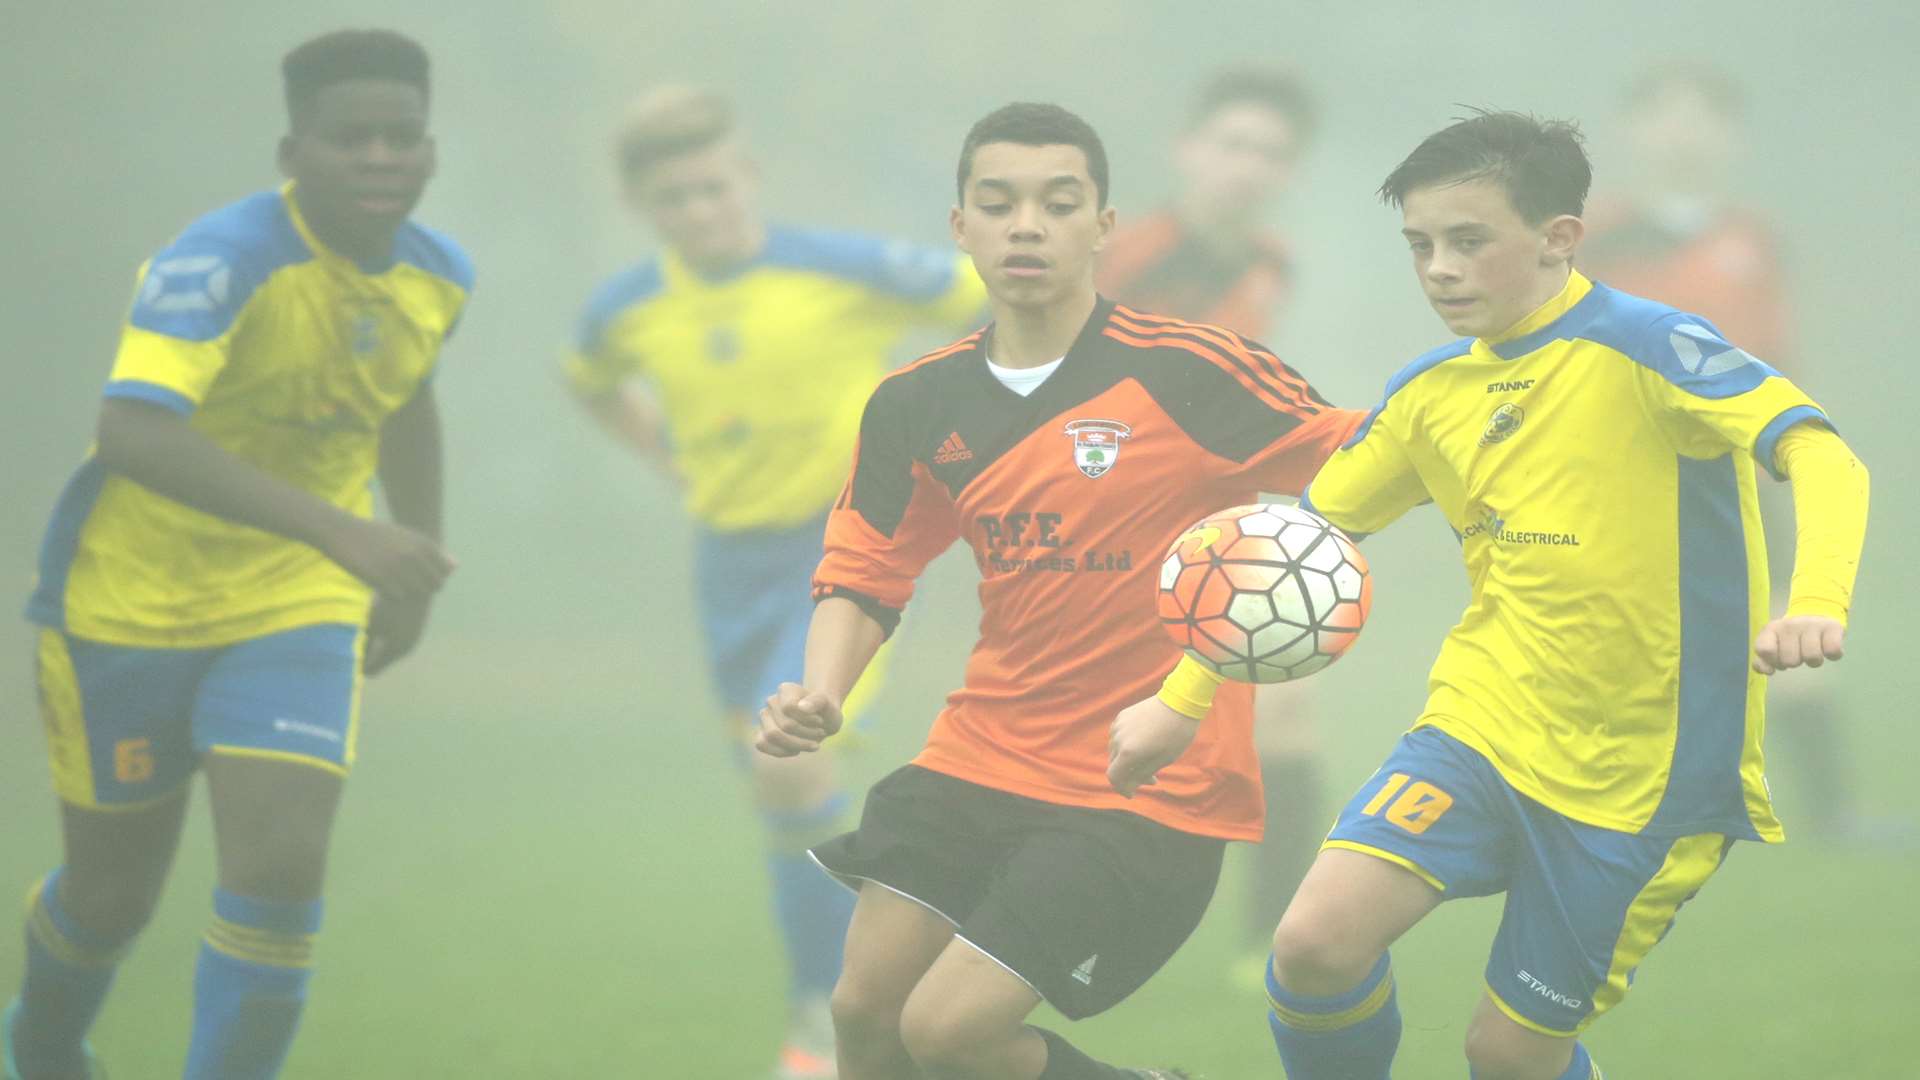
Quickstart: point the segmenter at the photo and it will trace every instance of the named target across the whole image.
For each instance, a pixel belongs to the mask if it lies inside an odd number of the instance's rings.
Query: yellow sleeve
[[[576,349],[569,352],[563,362],[563,369],[570,387],[580,396],[586,398],[607,397],[614,393],[624,381],[637,373],[637,367],[610,350],[602,349],[591,352]]]
[[[635,329],[631,321],[635,308],[623,307],[606,314],[589,311],[574,344],[563,359],[563,370],[571,389],[582,398],[603,398],[612,396],[624,382],[644,374],[644,362],[636,351],[623,345]]]
[[[1218,689],[1225,679],[1189,656],[1183,655],[1179,663],[1163,682],[1157,698],[1176,712],[1191,719],[1204,720]]]
[[[1317,514],[1357,538],[1377,531],[1429,498],[1425,485],[1415,469],[1403,439],[1393,430],[1391,397],[1363,422],[1352,437],[1327,460],[1300,499],[1301,506]]]
[[[1799,423],[1779,437],[1776,452],[1777,471],[1786,475],[1792,485],[1796,530],[1796,552],[1787,615],[1821,615],[1846,623],[1864,539],[1869,507],[1869,480],[1867,470],[1836,433],[1821,423]]]

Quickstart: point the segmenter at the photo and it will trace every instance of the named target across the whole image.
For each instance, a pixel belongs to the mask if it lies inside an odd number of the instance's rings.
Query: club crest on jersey
[[[712,362],[718,364],[729,364],[738,359],[741,353],[741,342],[739,333],[734,327],[725,325],[711,327],[708,334],[707,351]]]
[[[1098,478],[1111,470],[1118,458],[1122,443],[1131,438],[1131,426],[1117,420],[1097,419],[1085,419],[1068,422],[1063,433],[1072,438],[1075,464],[1083,474],[1090,478]]]
[[[380,320],[377,314],[369,310],[363,310],[352,319],[350,338],[352,351],[358,359],[367,360],[380,350]]]
[[[1479,439],[1479,444],[1484,447],[1493,445],[1503,442],[1514,434],[1524,422],[1525,413],[1519,405],[1510,402],[1501,405],[1493,411]]]

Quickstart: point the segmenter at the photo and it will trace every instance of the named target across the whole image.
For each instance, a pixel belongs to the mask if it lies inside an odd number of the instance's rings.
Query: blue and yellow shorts
[[[724,532],[703,529],[696,539],[695,579],[698,608],[715,692],[729,714],[746,714],[750,732],[758,730],[757,713],[781,683],[802,681],[806,639],[813,612],[812,577],[823,555],[825,517],[789,528]],[[891,645],[884,646],[845,704],[850,723],[881,682]]]
[[[220,647],[192,649],[139,648],[94,642],[51,629],[41,629],[37,657],[37,681],[57,794],[68,803],[90,809],[136,808],[170,797],[187,784],[202,755],[215,753],[303,763],[345,776],[354,761],[360,686],[361,629],[348,624],[323,624],[297,628]]]
[[[1732,842],[1720,834],[1659,837],[1625,833],[1576,822],[1516,792],[1483,756],[1436,728],[1423,727],[1406,734],[1388,760],[1343,809],[1324,847],[1362,852],[1396,863],[1418,875],[1449,899],[1506,893],[1505,907],[1486,971],[1487,992],[1501,1011],[1526,1028],[1555,1037],[1575,1035],[1623,998],[1641,961],[1668,930],[1678,910],[1718,868]]]

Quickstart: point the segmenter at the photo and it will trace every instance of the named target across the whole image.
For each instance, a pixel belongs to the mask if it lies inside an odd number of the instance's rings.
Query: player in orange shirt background
[[[1287,244],[1268,222],[1276,202],[1292,185],[1298,160],[1316,131],[1317,109],[1308,89],[1291,73],[1270,67],[1234,67],[1217,72],[1199,90],[1185,126],[1170,149],[1178,186],[1163,208],[1117,228],[1095,275],[1101,293],[1129,305],[1199,322],[1219,324],[1250,338],[1268,342],[1292,294],[1296,271]],[[1265,840],[1253,847],[1244,922],[1253,982],[1262,980],[1270,934],[1313,859],[1330,817],[1315,730],[1312,693],[1300,684],[1275,684],[1257,690],[1255,735],[1266,799]]]

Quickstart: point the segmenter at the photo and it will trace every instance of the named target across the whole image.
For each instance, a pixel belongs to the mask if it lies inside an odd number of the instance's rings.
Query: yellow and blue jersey
[[[567,372],[577,391],[589,395],[611,393],[626,379],[641,378],[656,393],[667,420],[675,464],[684,481],[689,511],[700,523],[717,532],[784,529],[824,515],[844,484],[866,398],[888,369],[905,335],[917,325],[948,332],[963,328],[985,307],[985,290],[967,259],[956,254],[856,234],[774,227],[759,257],[722,279],[704,277],[669,250],[616,276],[599,288],[586,310]]]
[[[159,405],[189,416],[192,426],[222,449],[353,514],[370,515],[382,423],[428,379],[472,287],[472,265],[452,239],[411,222],[400,229],[390,265],[362,266],[326,247],[308,228],[292,185],[254,195],[201,218],[143,266],[105,394]],[[63,491],[47,531],[29,618],[93,642],[147,647],[202,648],[255,638],[302,625],[364,622],[371,597],[365,585],[305,544],[193,510],[106,470],[91,455]]]
[[[1749,646],[1768,614],[1767,569],[1756,495],[1756,461],[1772,470],[1776,440],[1795,423],[1827,420],[1818,406],[1777,371],[1729,343],[1704,319],[1588,281],[1576,271],[1558,296],[1498,338],[1461,341],[1423,356],[1391,379],[1383,402],[1314,480],[1305,502],[1343,529],[1371,533],[1426,499],[1435,502],[1460,538],[1472,599],[1432,668],[1426,709],[1416,725],[1437,727],[1487,758],[1517,791],[1572,819],[1605,828],[1660,837],[1715,833],[1746,839],[1781,839],[1762,774],[1764,678],[1749,669]]]

